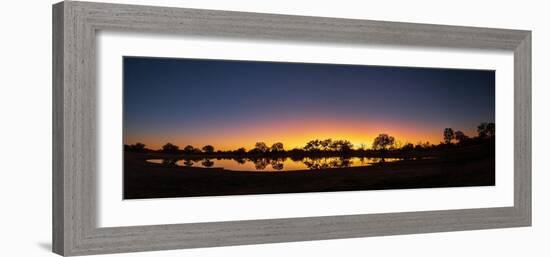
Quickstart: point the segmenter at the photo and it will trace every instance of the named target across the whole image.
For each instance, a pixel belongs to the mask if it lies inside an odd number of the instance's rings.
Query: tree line
[[[415,145],[411,143],[400,144],[394,137],[384,133],[378,135],[372,142],[371,149],[365,149],[364,145],[356,149],[350,141],[341,139],[335,140],[330,138],[322,140],[316,139],[308,141],[302,148],[296,148],[286,151],[282,142],[275,142],[270,146],[264,142],[257,142],[252,149],[248,150],[242,147],[235,150],[225,151],[217,150],[211,145],[206,145],[200,148],[188,145],[181,149],[177,145],[170,143],[166,143],[156,152],[173,153],[180,153],[192,155],[197,154],[213,155],[214,154],[233,154],[237,155],[252,154],[256,155],[275,154],[280,154],[288,152],[325,153],[348,153],[354,151],[383,151],[398,150],[402,151],[425,150],[438,147],[448,147],[452,145],[462,145],[475,144],[488,139],[494,138],[495,134],[495,123],[484,122],[478,125],[477,130],[478,135],[473,137],[468,136],[460,130],[455,130],[451,128],[445,128],[443,131],[443,141],[438,145],[431,144],[428,142],[419,142]],[[155,151],[146,148],[146,145],[140,142],[130,145],[124,145],[124,151],[139,152]]]

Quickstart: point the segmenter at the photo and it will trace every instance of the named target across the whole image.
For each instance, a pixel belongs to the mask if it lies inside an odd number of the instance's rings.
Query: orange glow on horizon
[[[354,149],[358,149],[363,145],[366,149],[370,148],[375,137],[382,133],[386,133],[394,137],[396,141],[403,145],[409,143],[428,142],[432,144],[439,144],[443,139],[443,129],[448,126],[437,124],[430,124],[420,125],[401,122],[365,122],[345,120],[335,121],[326,121],[318,119],[297,119],[282,122],[276,121],[258,124],[251,122],[246,122],[236,125],[221,128],[209,127],[196,132],[187,134],[175,131],[156,135],[148,134],[124,134],[124,144],[144,143],[149,149],[160,149],[164,144],[169,142],[182,148],[187,145],[191,145],[197,148],[201,148],[205,145],[213,145],[216,150],[235,150],[243,146],[246,150],[251,150],[256,142],[264,142],[269,146],[276,142],[282,142],[286,151],[295,148],[302,148],[308,141],[316,139],[339,139],[348,140],[354,145]],[[458,129],[470,136],[474,136],[475,129]]]

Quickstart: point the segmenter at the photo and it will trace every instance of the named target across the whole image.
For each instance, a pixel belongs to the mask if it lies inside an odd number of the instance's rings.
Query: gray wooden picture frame
[[[174,8],[66,1],[53,5],[53,252],[66,256],[186,248],[222,246],[404,234],[531,226],[531,31],[450,26],[267,14]],[[235,37],[247,39],[289,40],[311,42],[339,42],[353,44],[376,44],[514,51],[514,206],[510,207],[335,216],[162,225],[100,228],[96,224],[96,99],[96,33],[101,30],[164,33],[200,36]]]

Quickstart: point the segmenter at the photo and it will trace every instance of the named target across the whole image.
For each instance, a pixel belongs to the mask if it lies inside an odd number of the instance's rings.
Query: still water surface
[[[356,157],[347,158],[339,157],[305,158],[301,160],[294,160],[288,158],[268,158],[246,159],[204,159],[200,160],[168,159],[149,159],[148,162],[166,165],[170,165],[205,168],[223,168],[227,170],[240,171],[284,171],[335,168],[366,166],[382,162],[391,162],[401,160],[400,158],[378,158]]]

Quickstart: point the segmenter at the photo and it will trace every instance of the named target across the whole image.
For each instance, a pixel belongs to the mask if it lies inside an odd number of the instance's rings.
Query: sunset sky
[[[402,143],[424,141],[436,144],[443,140],[443,129],[448,127],[465,132],[468,136],[474,136],[476,127],[480,122],[494,122],[495,112],[495,71],[388,67],[348,65],[181,59],[124,57],[124,144],[142,142],[150,149],[158,149],[168,141],[181,147],[188,145],[199,147],[209,144],[220,150],[234,150],[240,147],[251,149],[255,143],[261,141],[269,145],[281,141],[287,149],[304,146],[310,139],[348,139],[358,148],[362,143],[366,148],[370,148],[374,137],[381,133],[388,133]]]

